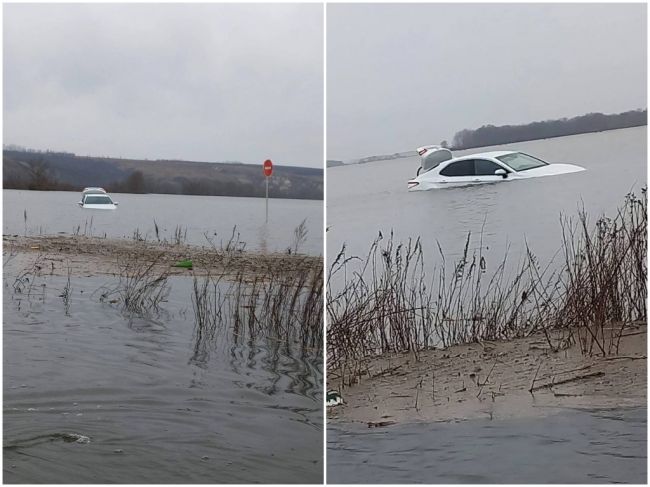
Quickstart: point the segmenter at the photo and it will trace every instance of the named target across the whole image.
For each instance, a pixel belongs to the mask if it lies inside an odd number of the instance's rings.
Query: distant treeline
[[[180,161],[176,160],[133,160],[98,157],[82,157],[68,152],[38,151],[6,146],[3,152],[3,188],[10,189],[79,191],[88,186],[101,186],[111,192],[260,197],[265,196],[265,183],[261,165]],[[269,196],[276,198],[303,199],[323,199],[323,169],[276,165],[272,176],[269,180]]]
[[[336,167],[344,165],[345,164],[341,161],[337,160],[327,160],[326,162],[326,166],[329,167]]]
[[[78,189],[75,185],[62,182],[52,175],[47,165],[43,162],[42,158],[25,164],[23,174],[19,177],[9,171],[3,175],[4,177],[3,187],[6,189],[15,189],[38,190],[44,191],[48,190],[61,191],[73,191]]]
[[[452,146],[454,150],[458,150],[497,145],[533,140],[565,136],[647,125],[647,110],[640,109],[616,114],[591,113],[571,118],[564,118],[556,120],[539,121],[521,125],[507,125],[501,126],[485,125],[475,130],[467,129],[460,131],[454,135]]]

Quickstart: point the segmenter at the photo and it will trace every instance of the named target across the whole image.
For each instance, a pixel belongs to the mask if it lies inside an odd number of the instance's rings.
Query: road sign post
[[[268,181],[268,177],[266,177],[266,215],[265,220],[267,224],[268,222],[268,185],[269,187]]]
[[[271,176],[273,168],[273,165],[271,160],[268,159],[264,161],[263,166],[264,173],[266,182],[266,221],[268,224],[268,195],[269,181],[269,177]]]

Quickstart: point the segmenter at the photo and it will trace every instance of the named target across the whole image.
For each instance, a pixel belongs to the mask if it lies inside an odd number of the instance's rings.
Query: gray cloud
[[[32,147],[72,151],[81,154],[196,160],[238,160],[255,163],[270,157],[277,163],[322,166],[323,138],[323,6],[315,4],[101,4],[31,5],[10,4],[4,6],[4,142]]]
[[[536,120],[573,116],[595,111],[608,113],[646,107],[646,4],[332,4],[327,8],[327,76],[328,158],[341,159],[413,149],[417,146],[452,138],[456,131],[488,124],[525,123]]]

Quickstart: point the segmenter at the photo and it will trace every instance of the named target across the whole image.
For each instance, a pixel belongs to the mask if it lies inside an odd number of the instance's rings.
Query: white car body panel
[[[518,153],[516,151],[493,151],[495,152],[480,153],[449,159],[429,170],[408,181],[408,191],[420,191],[450,187],[455,187],[516,180],[573,173],[586,170],[582,167],[570,164],[547,164],[542,166],[520,171],[515,170],[497,158],[501,156]],[[465,160],[483,160],[491,162],[507,172],[507,177],[500,175],[490,175],[447,176],[440,174],[447,166]],[[426,147],[435,150],[435,145]]]
[[[79,205],[84,209],[89,209],[108,210],[114,210],[118,208],[115,204],[82,204],[84,205]]]
[[[100,188],[85,188],[82,194],[82,199],[78,203],[79,206],[84,209],[111,210],[115,210],[118,204],[117,202],[113,202],[112,198],[108,195],[104,189]],[[86,203],[88,197],[95,197],[100,196],[107,198],[111,203]]]
[[[558,163],[551,163],[549,165],[531,169],[517,173],[521,178],[525,178],[549,176],[565,174],[584,171],[585,168],[572,164]]]

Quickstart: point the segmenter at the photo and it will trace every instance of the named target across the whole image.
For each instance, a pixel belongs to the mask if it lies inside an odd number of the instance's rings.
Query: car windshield
[[[548,163],[527,154],[519,152],[496,157],[497,159],[506,164],[515,171],[522,171],[548,165]]]
[[[84,201],[84,204],[88,205],[89,204],[113,204],[111,198],[105,195],[87,195]]]

